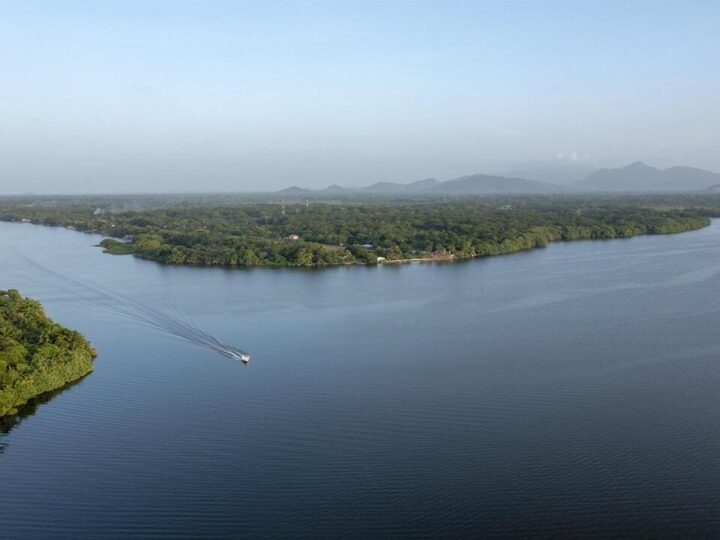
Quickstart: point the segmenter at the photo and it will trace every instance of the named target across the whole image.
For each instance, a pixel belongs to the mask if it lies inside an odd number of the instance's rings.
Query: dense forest
[[[16,290],[0,291],[0,416],[14,414],[17,408],[36,396],[59,388],[84,376],[92,370],[92,360],[96,354],[94,350],[80,333],[63,327],[50,319],[39,302],[23,297]]]
[[[93,201],[66,199],[62,204],[32,201],[7,200],[0,202],[0,220],[28,222],[65,227],[109,236],[100,243],[109,253],[128,254],[167,264],[261,266],[323,266],[349,264],[370,264],[417,259],[446,259],[491,256],[544,246],[553,241],[624,238],[637,235],[674,233],[705,227],[720,211],[718,198],[682,197],[525,197],[519,196],[464,199],[345,201],[239,202],[231,206],[184,202],[175,207],[158,207],[136,210],[118,210],[94,205]]]

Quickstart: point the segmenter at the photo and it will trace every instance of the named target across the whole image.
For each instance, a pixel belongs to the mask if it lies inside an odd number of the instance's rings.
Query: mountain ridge
[[[567,188],[537,181],[478,173],[440,182],[434,178],[429,178],[405,184],[392,182],[377,182],[368,186],[353,188],[346,188],[336,185],[321,189],[310,189],[291,186],[276,193],[287,196],[307,196],[329,194],[435,194],[439,195],[468,194],[535,193],[542,193],[565,192]]]
[[[586,191],[650,192],[656,191],[663,192],[678,192],[703,190],[720,183],[720,173],[715,173],[699,168],[683,166],[675,166],[664,169],[653,167],[641,161],[637,161],[620,168],[603,168],[574,183],[573,187]]]
[[[328,195],[402,195],[425,194],[448,195],[513,194],[534,194],[604,192],[690,192],[706,190],[710,191],[720,189],[720,174],[694,167],[682,166],[674,166],[663,169],[653,167],[641,161],[636,161],[622,167],[599,169],[568,185],[545,182],[525,178],[479,173],[467,175],[445,181],[429,178],[404,184],[395,182],[379,181],[367,186],[353,188],[345,187],[335,184],[322,189],[310,189],[291,186],[276,193],[290,197]]]

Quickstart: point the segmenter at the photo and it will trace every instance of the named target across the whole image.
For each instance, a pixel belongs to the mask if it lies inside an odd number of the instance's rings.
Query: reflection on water
[[[92,374],[89,374],[62,387],[39,395],[31,399],[25,405],[21,406],[15,414],[0,416],[0,455],[8,448],[8,443],[3,442],[3,438],[26,419],[35,415],[40,407],[47,403],[60,394],[76,386]]]

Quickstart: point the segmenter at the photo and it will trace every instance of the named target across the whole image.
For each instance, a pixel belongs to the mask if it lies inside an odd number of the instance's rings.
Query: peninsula
[[[58,389],[84,376],[93,370],[92,361],[97,354],[87,340],[78,332],[61,326],[50,319],[39,302],[21,296],[18,290],[0,291],[0,417],[16,413],[18,408],[36,396]]]
[[[133,210],[111,208],[69,198],[61,201],[18,204],[17,199],[0,206],[0,220],[59,226],[108,236],[99,243],[110,254],[128,254],[165,264],[207,266],[290,266],[313,267],[355,264],[373,264],[419,260],[448,260],[498,255],[545,246],[554,241],[625,238],[638,235],[678,233],[708,226],[711,218],[720,215],[720,199],[709,196],[692,198],[575,196],[571,197],[534,196],[462,198],[417,200],[369,200],[357,199],[285,202],[239,201],[232,204],[204,203],[200,197],[174,205]]]

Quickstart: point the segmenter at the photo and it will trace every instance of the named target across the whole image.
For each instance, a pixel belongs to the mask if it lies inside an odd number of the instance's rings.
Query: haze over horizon
[[[685,165],[720,171],[720,75],[715,68],[720,42],[716,27],[720,6],[717,2],[300,2],[63,2],[0,1],[0,193],[108,193],[182,191],[274,191],[294,184],[317,189],[333,184],[355,186],[381,181],[408,182],[431,176],[443,180],[478,172],[498,173],[537,166],[575,164],[610,168],[641,160],[658,167]]]

